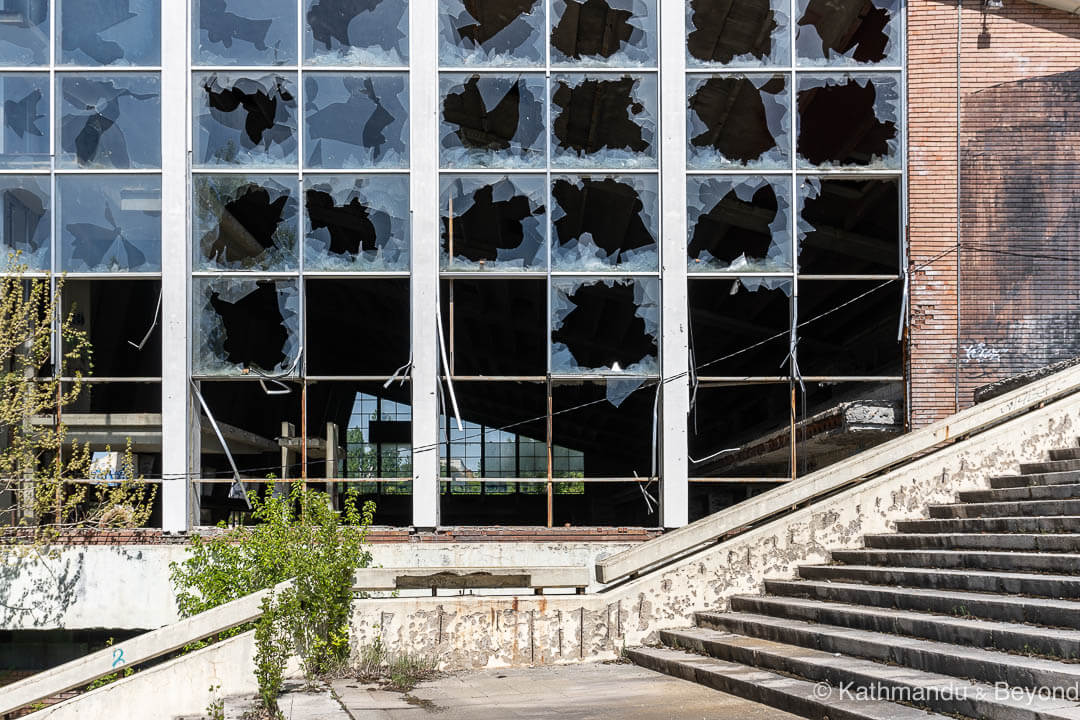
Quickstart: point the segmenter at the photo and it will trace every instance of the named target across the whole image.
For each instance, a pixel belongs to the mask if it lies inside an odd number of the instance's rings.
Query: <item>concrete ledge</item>
[[[515,588],[577,588],[582,590],[590,584],[590,571],[584,566],[572,567],[532,567],[520,568],[464,567],[365,568],[357,571],[355,589],[361,590]]]

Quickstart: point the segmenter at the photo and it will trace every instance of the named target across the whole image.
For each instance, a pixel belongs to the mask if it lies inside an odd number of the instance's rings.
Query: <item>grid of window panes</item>
[[[373,478],[406,477],[411,476],[411,440],[404,442],[393,442],[403,437],[404,433],[386,432],[388,428],[398,425],[407,429],[411,419],[411,407],[364,393],[357,393],[350,417],[344,441],[346,452],[344,473],[341,477],[356,478]],[[408,490],[408,483],[373,483],[368,487],[361,486],[361,493],[399,494]]]

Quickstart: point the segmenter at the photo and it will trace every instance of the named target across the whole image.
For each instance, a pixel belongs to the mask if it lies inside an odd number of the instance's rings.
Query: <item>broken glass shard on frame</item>
[[[767,169],[788,167],[791,125],[787,75],[742,75],[726,74],[717,76],[689,76],[688,81],[688,166],[693,169],[715,169],[738,168]]]
[[[192,282],[193,326],[193,375],[201,376],[295,374],[300,347],[299,332],[299,291],[295,280],[263,280],[240,278],[194,278]]]
[[[298,268],[298,225],[299,197],[298,180],[295,176],[199,175],[194,178],[193,266],[198,270],[265,271],[289,271]]]
[[[659,193],[656,174],[636,174],[605,177],[556,176],[552,178],[552,270],[654,272],[659,269],[658,241]]]
[[[18,263],[27,265],[29,270],[50,270],[51,224],[52,220],[49,177],[45,175],[18,176],[14,175],[0,175],[0,202],[2,202],[3,222],[0,226],[0,243],[5,254],[19,253]]]
[[[442,270],[543,271],[546,267],[546,182],[543,175],[492,176],[486,175],[444,176],[441,183],[440,212],[441,243],[440,262]]]
[[[553,65],[628,67],[655,67],[657,63],[657,0],[553,0],[551,8],[551,61]]]
[[[792,204],[790,179],[782,176],[725,176],[712,177],[696,176],[688,178],[687,198],[688,206],[688,269],[693,272],[791,272],[792,266],[791,209]]]
[[[546,83],[543,75],[442,74],[440,78],[442,109],[440,124],[440,159],[442,167],[455,168],[543,168],[546,164],[544,97],[546,93]]]
[[[900,119],[899,74],[851,74],[829,75],[799,74],[797,89],[798,120],[797,129],[798,168],[833,168],[857,166],[867,168],[900,169]]]
[[[562,276],[551,278],[551,370],[552,374],[597,375],[655,375],[658,371],[658,355],[660,327],[660,279],[653,277],[627,278],[578,278]]]
[[[315,271],[407,271],[410,267],[410,237],[409,182],[406,175],[379,174],[366,176],[354,175],[308,175],[304,181],[304,193],[306,228],[304,251],[305,270]]]
[[[297,60],[297,0],[192,0],[193,40],[192,61],[194,65],[233,66],[294,65]]]
[[[0,66],[24,67],[48,64],[50,55],[49,36],[50,31],[49,0],[16,0],[12,2],[4,2],[0,14]]]
[[[57,21],[60,52],[58,64],[83,66],[116,65],[156,66],[161,64],[161,0],[57,0]]]
[[[799,189],[799,273],[818,275],[854,275],[899,274],[901,258],[900,236],[900,194],[898,181],[894,178],[822,178],[802,177]]]
[[[407,168],[409,163],[408,148],[408,75],[394,73],[362,74],[310,73],[304,77],[305,133],[305,165],[311,168]]]
[[[796,46],[798,64],[804,66],[836,66],[870,64],[901,65],[900,42],[901,26],[899,0],[796,0],[797,23]]]
[[[657,79],[655,74],[586,76],[564,74],[553,76],[551,118],[552,116],[551,161],[553,166],[564,168],[655,168],[657,164],[656,134],[657,122]]]
[[[48,167],[50,163],[48,74],[0,74],[0,98],[3,102],[3,144],[0,148],[0,167],[13,168]]]
[[[61,270],[68,272],[159,272],[161,268],[161,178],[155,175],[62,175],[56,179]]]
[[[479,66],[543,66],[545,62],[545,0],[439,0],[439,60],[442,67]]]
[[[58,166],[68,168],[155,168],[161,166],[161,108],[159,76],[128,73],[108,75],[80,73],[60,76],[58,80],[60,109]]]
[[[408,61],[408,0],[305,0],[305,59],[309,65],[340,66],[405,66]]]
[[[251,76],[236,74],[212,73],[194,75],[193,110],[195,116],[194,141],[194,163],[203,166],[296,166],[298,150],[296,84],[295,75],[274,75]]]
[[[690,0],[687,4],[687,63],[689,67],[709,67],[713,66],[742,67],[788,65],[790,58],[789,21],[789,3],[784,0]]]

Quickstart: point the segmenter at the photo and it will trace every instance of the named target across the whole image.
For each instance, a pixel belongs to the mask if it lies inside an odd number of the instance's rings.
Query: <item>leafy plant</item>
[[[224,699],[219,697],[214,697],[220,692],[220,685],[210,685],[209,690],[211,698],[206,708],[206,717],[210,720],[225,720],[224,707]]]

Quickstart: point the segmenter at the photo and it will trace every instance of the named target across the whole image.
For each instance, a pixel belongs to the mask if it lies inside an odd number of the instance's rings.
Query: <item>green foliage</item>
[[[365,682],[379,682],[390,689],[402,692],[409,692],[419,683],[437,675],[437,662],[432,658],[405,652],[393,654],[386,651],[377,637],[375,642],[360,648],[358,654],[359,662],[355,669],[358,679]]]
[[[262,615],[255,626],[255,675],[258,685],[258,694],[261,707],[276,716],[276,700],[282,688],[284,677],[284,669],[289,657],[289,639],[287,633],[287,602],[283,603],[272,593],[263,600],[261,607]]]
[[[209,686],[209,691],[211,698],[206,708],[206,717],[210,720],[225,720],[224,707],[224,699],[219,697],[215,697],[220,691],[220,684]]]

